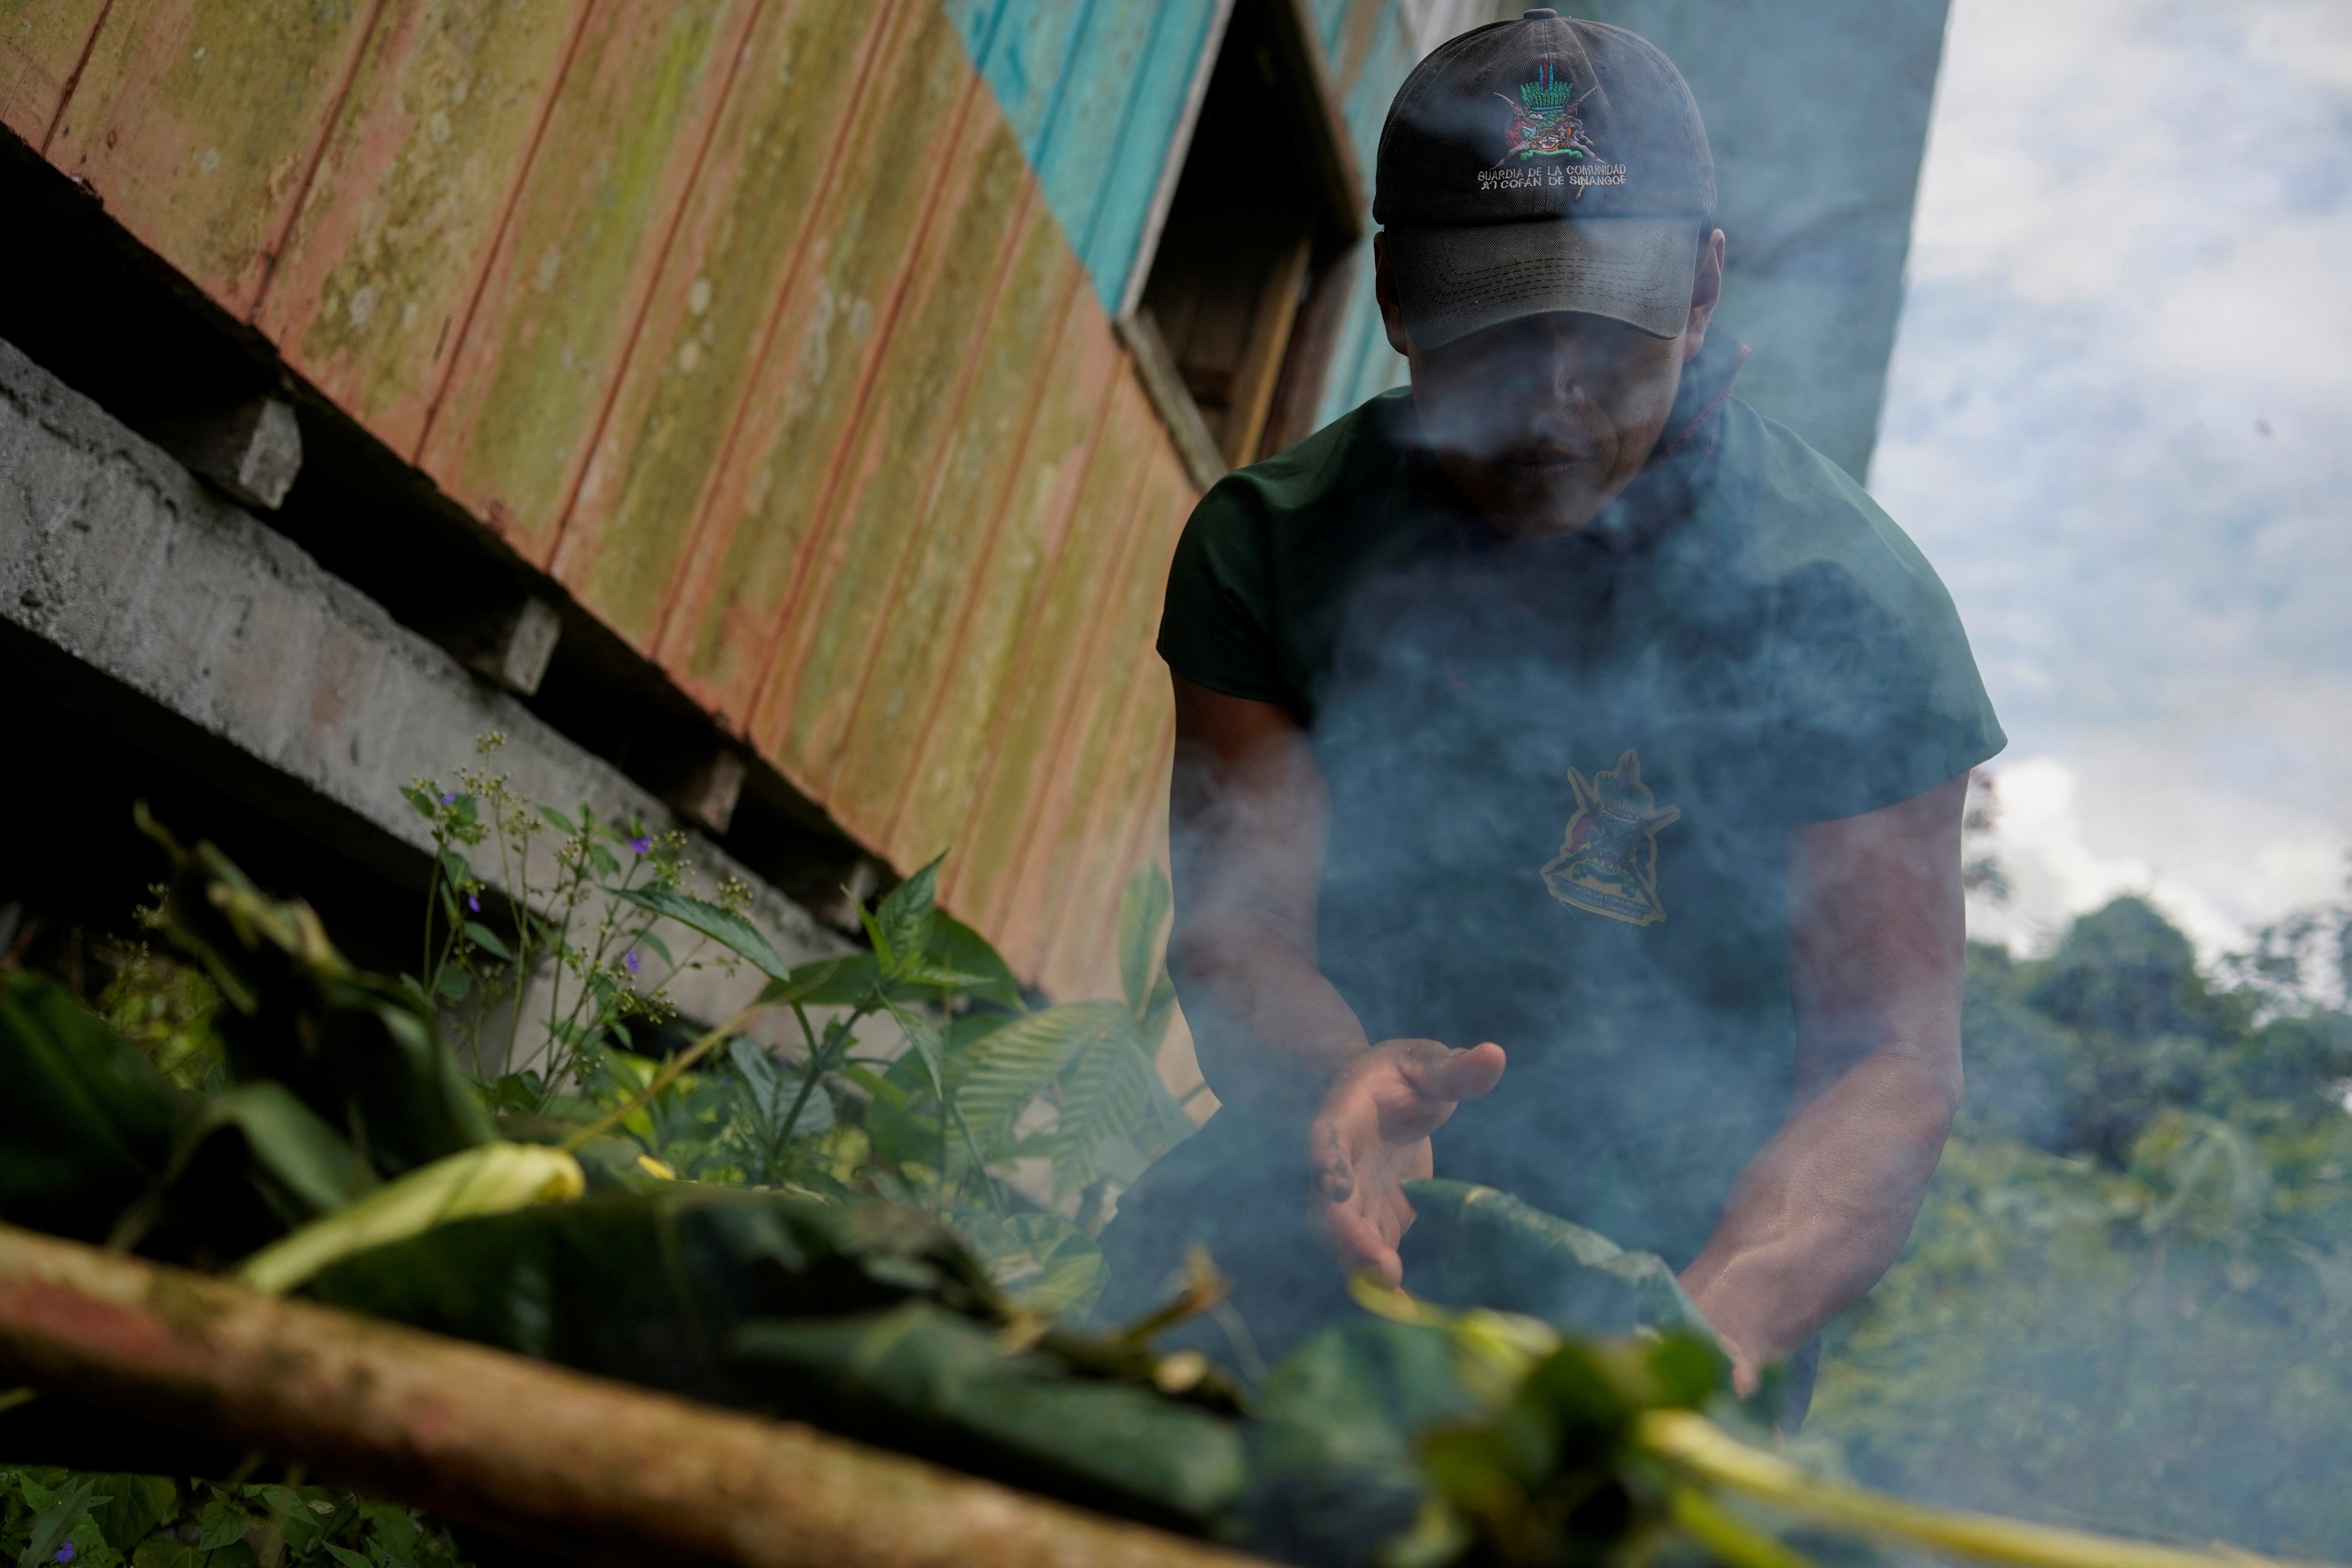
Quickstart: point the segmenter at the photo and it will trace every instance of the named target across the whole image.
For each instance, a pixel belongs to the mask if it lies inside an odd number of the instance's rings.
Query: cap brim
[[[1388,228],[1384,243],[1408,331],[1417,346],[1435,348],[1515,318],[1557,311],[1585,312],[1624,322],[1654,337],[1678,336],[1687,321],[1697,258],[1698,218],[1622,216],[1534,220],[1469,226]]]

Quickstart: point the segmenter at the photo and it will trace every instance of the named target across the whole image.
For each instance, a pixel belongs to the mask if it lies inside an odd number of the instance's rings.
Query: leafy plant
[[[280,1484],[224,1485],[195,1479],[117,1474],[90,1476],[53,1468],[0,1469],[0,1552],[21,1568],[117,1568],[128,1562],[134,1568],[460,1568],[463,1558],[444,1530],[409,1510],[324,1486]]]

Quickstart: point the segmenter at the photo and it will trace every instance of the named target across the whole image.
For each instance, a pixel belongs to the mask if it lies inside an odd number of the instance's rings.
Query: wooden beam
[[[388,1496],[581,1563],[729,1565],[732,1568],[1244,1568],[1254,1560],[847,1442],[795,1424],[761,1421],[398,1326],[260,1295],[207,1278],[0,1226],[0,1378],[305,1466],[315,1475]]]

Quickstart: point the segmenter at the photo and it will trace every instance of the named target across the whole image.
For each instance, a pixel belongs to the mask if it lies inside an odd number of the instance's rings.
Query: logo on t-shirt
[[[1550,893],[1565,905],[1643,927],[1668,918],[1656,892],[1657,832],[1680,818],[1679,806],[1657,805],[1653,791],[1642,782],[1638,752],[1630,748],[1622,753],[1613,768],[1598,772],[1589,780],[1573,767],[1567,773],[1579,807],[1567,825],[1559,852],[1540,873]]]

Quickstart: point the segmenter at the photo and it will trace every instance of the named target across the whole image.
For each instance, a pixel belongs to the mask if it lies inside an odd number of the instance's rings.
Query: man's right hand
[[[1398,1244],[1415,1216],[1401,1184],[1433,1173],[1431,1134],[1452,1115],[1459,1100],[1484,1096],[1495,1088],[1506,1066],[1505,1052],[1493,1042],[1459,1051],[1431,1039],[1390,1039],[1355,1056],[1336,1078],[1309,1129],[1309,1151],[1316,1187],[1309,1203],[1310,1218],[1333,1256],[1349,1272],[1369,1271],[1392,1288],[1402,1282]]]

